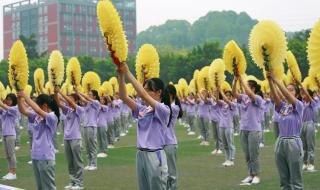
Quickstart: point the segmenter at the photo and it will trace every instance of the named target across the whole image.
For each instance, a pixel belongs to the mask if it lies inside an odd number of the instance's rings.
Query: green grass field
[[[235,167],[226,168],[221,165],[224,161],[224,156],[213,156],[209,153],[213,150],[211,146],[207,147],[199,146],[199,140],[194,136],[191,137],[186,135],[186,129],[179,125],[176,130],[177,136],[179,140],[178,161],[179,177],[179,189],[184,190],[240,190],[244,189],[253,190],[274,190],[279,189],[279,179],[275,164],[273,151],[275,139],[272,132],[266,134],[266,147],[261,150],[261,184],[254,186],[239,186],[240,182],[247,174],[246,167],[239,141],[239,137],[235,137],[236,151]],[[93,172],[85,171],[84,178],[85,189],[90,190],[105,189],[122,190],[132,190],[137,189],[135,166],[135,153],[136,155],[135,143],[136,139],[135,128],[131,128],[128,136],[124,137],[116,144],[116,148],[109,151],[109,157],[102,159],[98,159],[98,170]],[[17,171],[18,180],[12,181],[0,181],[0,184],[8,185],[31,190],[36,189],[35,184],[35,180],[33,174],[32,167],[26,163],[30,160],[26,131],[24,130],[22,134],[22,147],[17,153],[17,158],[18,162]],[[68,184],[69,180],[68,172],[63,147],[60,147],[60,152],[56,156],[56,180],[57,188],[61,189]],[[320,172],[304,173],[304,182],[306,190],[315,190],[320,189]],[[4,157],[3,145],[1,145],[0,152],[0,176],[6,175],[7,170],[7,163]],[[317,151],[316,169],[320,168],[319,145]],[[62,144],[62,135],[60,135],[59,139]],[[317,141],[319,142],[320,139],[318,134]],[[86,156],[83,152],[84,162]]]

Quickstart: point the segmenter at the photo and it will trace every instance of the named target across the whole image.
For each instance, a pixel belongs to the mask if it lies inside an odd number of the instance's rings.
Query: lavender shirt
[[[58,118],[56,116],[53,112],[49,113],[47,113],[44,119],[37,114],[35,113],[29,112],[29,114],[28,118],[30,123],[32,123],[33,138],[32,149],[31,157],[35,160],[55,160],[55,156],[54,147],[53,143],[52,138],[57,127],[58,122]]]
[[[206,102],[205,102],[201,100],[200,99],[198,106],[198,113],[200,118],[210,119],[210,110],[211,104],[212,104],[210,100]]]
[[[143,106],[140,104],[136,104],[136,109],[132,113],[134,118],[138,118],[137,137],[137,148],[144,148],[154,150],[163,148],[165,144],[165,131],[167,130],[167,126],[169,121],[170,111],[169,107],[162,103],[156,103],[154,110],[152,107]]]
[[[220,103],[218,103],[219,119],[218,117],[219,123],[219,127],[224,128],[234,128],[233,119],[233,118],[236,113],[237,109],[236,104],[232,102],[232,104],[230,105],[223,101],[220,101]]]
[[[304,103],[304,105],[302,121],[305,122],[311,121],[315,122],[316,120],[317,104],[315,100],[313,100],[309,103],[304,102],[303,105]]]
[[[84,126],[87,127],[97,127],[98,117],[99,112],[100,108],[100,102],[96,100],[95,100],[91,102],[88,102],[85,108]]]
[[[16,136],[16,133],[15,128],[17,124],[17,120],[18,120],[20,114],[17,106],[12,106],[14,107],[10,107],[6,110],[2,109],[0,109],[1,118],[2,122],[2,136]]]
[[[238,101],[240,102],[240,110],[241,114],[240,123],[240,128],[241,130],[250,131],[262,131],[261,122],[261,113],[263,109],[264,100],[261,97],[257,95],[255,97],[255,101],[253,102],[248,95],[243,94],[239,94],[240,97]]]
[[[209,118],[210,120],[215,122],[219,122],[220,115],[219,108],[218,104],[212,100],[211,101],[211,105],[209,111]]]
[[[300,137],[300,134],[302,126],[303,105],[302,101],[297,100],[294,106],[290,104],[283,102],[275,109],[279,116],[279,137],[291,137],[293,136]]]
[[[83,107],[77,106],[76,109],[73,109],[67,106],[65,106],[63,110],[63,112],[66,118],[65,120],[64,135],[64,139],[67,140],[76,140],[81,139],[81,131],[80,127],[81,119],[83,116],[84,112],[85,112]]]
[[[180,109],[178,105],[174,104],[171,105],[172,112],[172,116],[171,121],[168,128],[167,128],[165,136],[165,144],[168,145],[176,145],[177,143],[177,141],[174,128],[176,124],[177,118],[178,118]]]
[[[108,106],[104,105],[102,106],[101,107],[101,108],[99,112],[98,119],[98,125],[96,126],[101,127],[107,127],[107,118],[110,113],[109,114],[109,110]]]

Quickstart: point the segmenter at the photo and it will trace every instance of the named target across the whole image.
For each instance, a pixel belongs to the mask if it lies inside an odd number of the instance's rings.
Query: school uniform
[[[195,132],[196,128],[196,115],[195,117],[196,113],[196,104],[194,99],[187,103],[186,113],[187,120],[187,121],[190,127],[190,131]]]
[[[83,187],[83,164],[81,147],[81,118],[85,115],[83,115],[85,111],[83,107],[78,106],[74,109],[71,108],[65,105],[62,111],[65,116],[64,139],[64,144],[65,152],[68,164],[68,168],[70,179],[70,183],[72,186],[76,186]]]
[[[58,119],[53,112],[45,114],[45,118],[40,117],[37,113],[29,112],[28,118],[30,123],[32,123],[33,139],[32,149],[31,153],[33,169],[37,184],[37,190],[50,189],[56,189],[55,180],[55,151],[52,139],[58,123]]]
[[[209,141],[209,128],[210,110],[211,104],[212,104],[210,100],[209,100],[206,102],[200,100],[198,106],[199,123],[201,134],[202,136],[204,141]]]
[[[133,117],[138,119],[137,134],[137,171],[139,190],[165,190],[167,185],[168,171],[167,160],[166,155],[163,149],[165,144],[165,134],[169,120],[170,114],[170,108],[162,103],[156,103],[155,108],[148,106],[144,106],[140,104],[136,104],[136,109],[132,111]]]
[[[97,137],[99,148],[99,152],[101,152],[106,153],[107,151],[108,142],[107,141],[107,132],[108,128],[107,121],[107,115],[109,115],[109,110],[108,106],[102,105],[100,111],[99,110],[98,120]]]
[[[219,107],[217,103],[211,100],[211,104],[212,104],[210,107],[210,112],[209,117],[210,121],[210,125],[212,128],[214,141],[215,143],[214,148],[217,150],[221,150],[222,148],[222,141],[221,136],[219,130]]]
[[[107,123],[108,127],[107,132],[107,143],[108,145],[112,145],[114,144],[115,136],[115,132],[114,115],[114,109],[115,109],[111,104],[109,105],[108,106],[109,110],[107,116]]]
[[[302,126],[303,104],[302,102],[297,100],[294,106],[293,105],[283,102],[275,109],[279,114],[279,136],[276,143],[275,151],[275,155],[276,163],[280,177],[280,186],[282,190],[291,190],[293,189],[298,190],[302,190],[303,188],[302,176],[303,152],[302,142],[300,138],[300,134]]]

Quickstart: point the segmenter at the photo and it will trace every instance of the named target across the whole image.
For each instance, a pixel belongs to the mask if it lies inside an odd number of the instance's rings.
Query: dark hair
[[[169,121],[167,126],[168,128],[171,122],[172,116],[172,111],[170,99],[170,96],[168,88],[165,88],[165,86],[162,80],[158,78],[150,78],[152,79],[148,79],[145,84],[149,90],[156,92],[157,91],[161,90],[161,96],[160,94],[161,99],[161,103],[163,103],[168,106],[170,110],[170,114]]]
[[[104,105],[108,105],[108,98],[105,96],[102,97],[102,98],[104,101]]]
[[[169,95],[171,95],[172,96],[174,101],[175,101],[174,103],[179,106],[179,113],[178,118],[181,118],[183,115],[183,113],[180,100],[177,96],[177,92],[175,87],[173,87],[175,86],[170,84],[165,88],[168,89]]]
[[[100,97],[97,90],[91,90],[92,93],[96,100],[98,100],[100,103]]]
[[[10,99],[12,101],[12,105],[10,106],[16,106],[17,104],[17,96],[15,94],[11,93],[7,95],[6,98],[6,99]]]
[[[43,104],[47,104],[50,109],[54,112],[58,119],[58,124],[60,121],[60,111],[58,105],[53,96],[53,95],[50,96],[46,94],[41,94],[37,97],[36,102],[39,106],[45,105]]]
[[[114,99],[113,96],[110,95],[109,98],[110,96],[111,103]]]
[[[311,97],[313,97],[315,92],[309,89],[307,89],[307,91]]]
[[[296,85],[292,83],[291,83],[286,86],[290,86],[289,85],[294,87],[296,94],[296,98],[301,101],[302,99],[299,86]]]
[[[80,103],[80,98],[78,94],[74,93],[73,92],[70,96],[75,100],[75,102],[78,106],[82,105]]]
[[[261,86],[254,80],[248,80],[248,83],[250,87],[255,89],[254,93],[262,97],[263,99],[263,94],[261,90]]]

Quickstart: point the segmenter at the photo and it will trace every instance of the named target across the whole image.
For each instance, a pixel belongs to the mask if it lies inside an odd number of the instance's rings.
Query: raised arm
[[[222,96],[224,101],[230,106],[232,103],[226,96],[223,91],[224,90],[219,89],[219,91]]]
[[[239,78],[235,77],[233,82],[232,91],[233,96],[237,99],[239,99],[239,95],[237,91],[237,85],[238,79]]]
[[[280,106],[281,102],[281,100],[278,94],[273,81],[272,76],[270,76],[270,72],[268,72],[267,75],[270,88],[271,96],[273,100],[274,101],[276,106]]]
[[[17,95],[21,98],[24,98],[26,103],[34,110],[34,112],[41,116],[42,118],[46,118],[45,117],[47,113],[40,108],[30,97],[26,96],[27,95],[23,92],[25,91],[21,91],[17,93],[20,95]],[[21,106],[23,106],[21,102],[20,100],[19,110]],[[28,114],[24,114],[28,116],[30,114],[26,113]],[[23,109],[22,111],[24,111]]]
[[[24,97],[20,97],[18,93],[18,108],[21,114],[22,114],[28,117],[29,115],[29,113],[26,107],[26,104],[24,99],[22,98]]]
[[[119,75],[118,76],[119,90],[119,94],[120,98],[131,110],[135,110],[136,108],[136,102],[127,95],[127,92],[125,84],[125,73],[122,72],[121,68],[119,68],[118,71]]]
[[[0,107],[4,109],[4,110],[8,110],[10,107],[5,104],[1,101],[0,102]]]
[[[247,94],[252,101],[255,101],[256,97],[253,91],[248,87],[247,83],[244,82],[241,76],[239,76],[240,83],[244,89],[245,93]]]
[[[273,77],[271,77],[275,85],[277,86],[284,97],[289,103],[295,105],[295,104],[297,101],[296,97],[293,96],[282,83],[277,80],[271,75]]]
[[[308,91],[302,84],[300,81],[296,81],[296,82],[300,88],[303,93],[307,96],[307,101],[310,102],[314,99],[310,96],[310,95]]]

